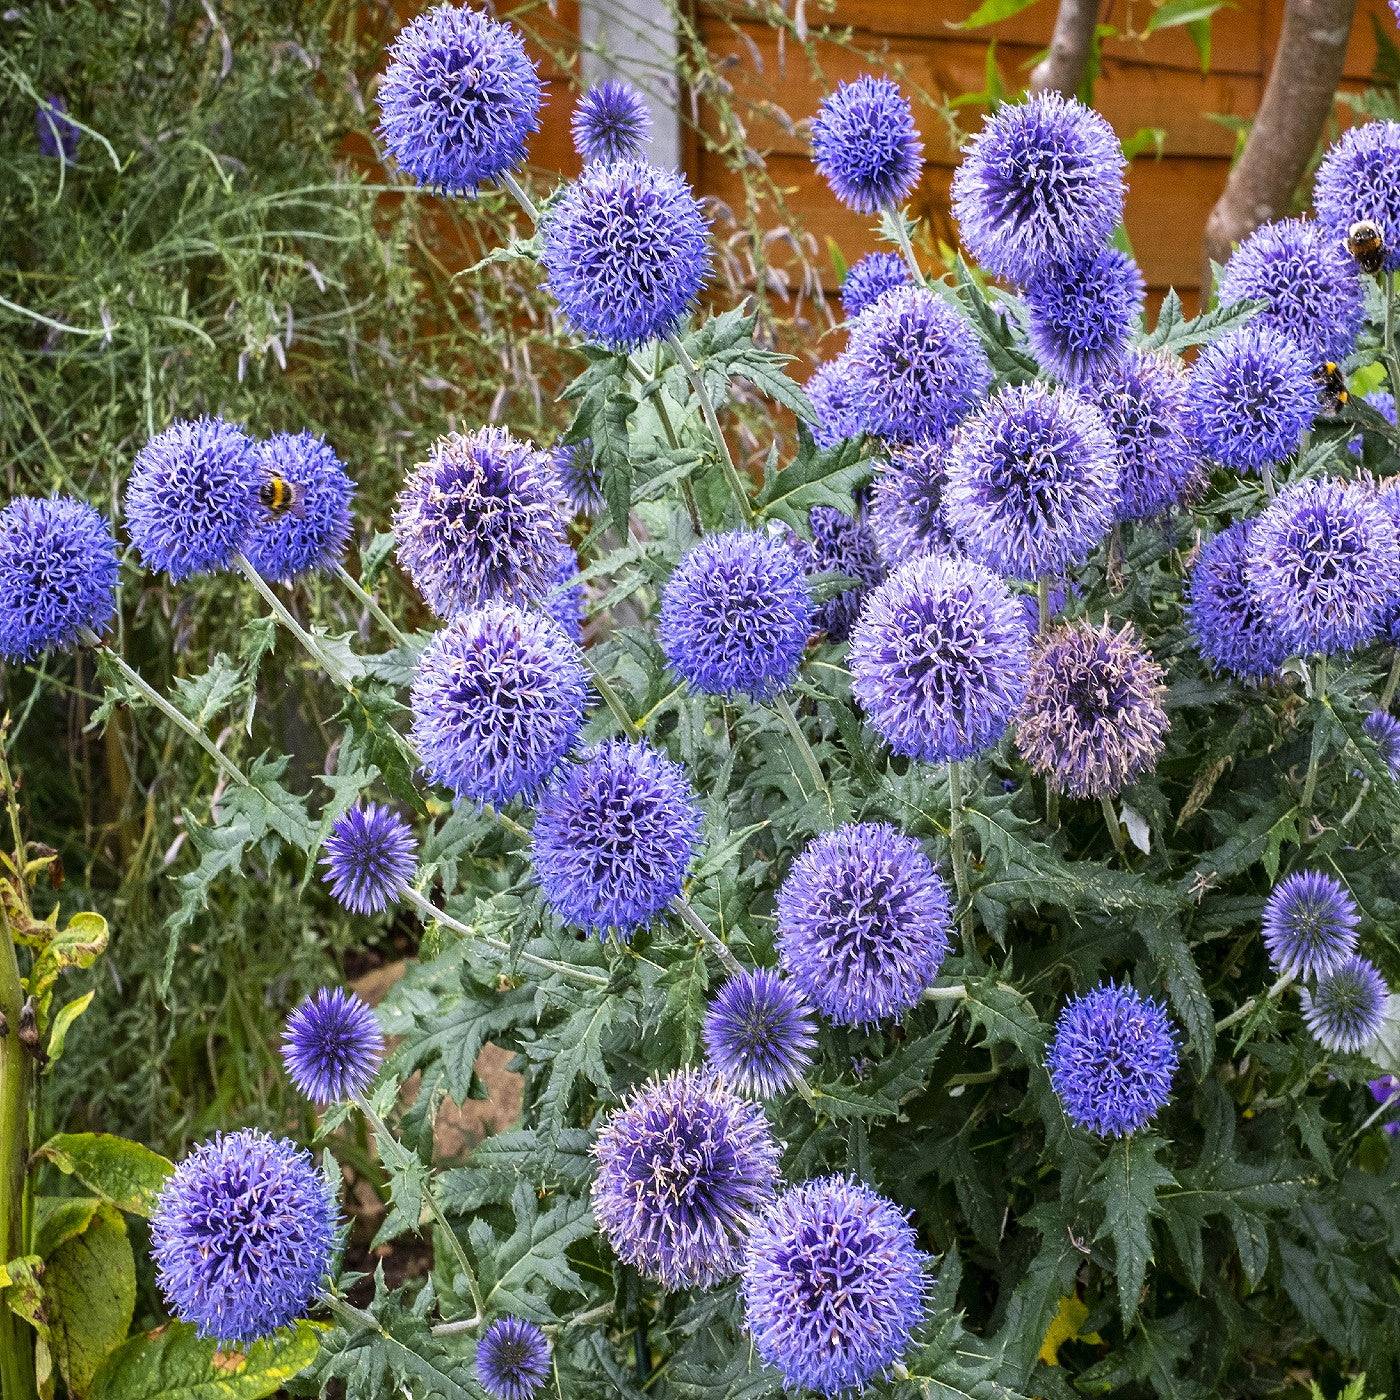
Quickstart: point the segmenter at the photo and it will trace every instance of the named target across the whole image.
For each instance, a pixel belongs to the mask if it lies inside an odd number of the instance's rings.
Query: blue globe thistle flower
[[[1253,299],[1267,303],[1252,323],[1273,328],[1296,342],[1312,367],[1343,360],[1355,347],[1364,314],[1364,297],[1356,266],[1340,241],[1329,236],[1320,224],[1297,217],[1261,225],[1240,244],[1225,266],[1218,294],[1222,305]]]
[[[1373,408],[1393,426],[1397,425],[1397,406],[1395,396],[1385,389],[1375,389],[1361,396],[1363,402]],[[1359,434],[1350,440],[1348,446],[1350,451],[1358,455],[1362,453],[1364,446],[1364,436]]]
[[[410,881],[415,871],[417,843],[407,823],[395,811],[374,803],[352,807],[337,818],[326,840],[321,864],[326,867],[325,878],[334,897],[347,909],[365,915],[377,914],[397,901],[402,887]]]
[[[812,628],[814,608],[801,563],[782,539],[742,530],[707,536],[683,558],[664,588],[659,633],[662,650],[673,669],[694,688],[715,695],[743,693],[759,701],[771,699],[794,680]]]
[[[709,1061],[739,1094],[764,1098],[774,1097],[796,1085],[812,1061],[817,1028],[810,1008],[799,989],[770,969],[759,968],[733,975],[709,1004],[704,1023],[704,1039]]]
[[[871,1025],[911,1009],[934,981],[951,944],[952,908],[948,887],[917,841],[882,823],[848,824],[815,839],[795,860],[777,895],[777,949],[782,966],[794,983],[830,1022],[854,1026]]]
[[[827,1397],[860,1390],[904,1357],[923,1319],[927,1287],[924,1270],[928,1258],[918,1248],[917,1237],[903,1210],[866,1184],[840,1175],[803,1182],[780,1196],[755,1227],[745,1257],[742,1284],[746,1325],[762,1360],[780,1371],[789,1390],[809,1389]]]
[[[1168,511],[1184,502],[1204,476],[1192,436],[1188,380],[1178,361],[1168,355],[1130,349],[1116,365],[1106,370],[1092,390],[1092,401],[1101,413],[1117,451],[1120,466],[1118,518],[1125,521],[1146,519]]]
[[[1316,977],[1331,971],[1355,953],[1358,940],[1359,913],[1351,895],[1337,879],[1320,871],[1303,870],[1292,873],[1274,887],[1265,903],[1262,921],[1262,938],[1276,972],[1296,979]]]
[[[492,1321],[478,1344],[475,1360],[477,1380],[492,1400],[530,1400],[544,1385],[550,1372],[551,1344],[542,1329],[534,1323],[510,1316]]]
[[[1313,192],[1314,208],[1327,236],[1334,245],[1342,245],[1352,225],[1360,221],[1373,221],[1381,231],[1386,251],[1384,271],[1400,270],[1400,121],[1368,121],[1347,130],[1329,150],[1316,173]]]
[[[575,148],[583,162],[611,163],[642,158],[652,127],[651,113],[641,93],[629,83],[610,79],[590,87],[576,105],[571,121],[571,132]]]
[[[571,322],[587,337],[617,351],[630,349],[675,332],[689,313],[711,273],[708,220],[682,174],[629,159],[609,165],[590,165],[564,192],[545,217],[541,258],[548,273],[548,286]]]
[[[496,597],[516,601],[541,597],[553,583],[566,530],[562,486],[552,456],[495,425],[465,435],[453,432],[436,441],[426,460],[413,469],[399,494],[393,524],[398,540],[398,559],[429,606],[442,618]]]
[[[1384,1025],[1388,988],[1382,976],[1372,963],[1359,956],[1352,956],[1318,978],[1312,989],[1304,989],[1301,994],[1303,1020],[1322,1048],[1335,1053],[1360,1053],[1375,1040]]]
[[[809,520],[813,536],[808,572],[836,572],[859,581],[861,586],[836,594],[818,607],[814,617],[814,628],[833,642],[845,641],[871,588],[882,580],[886,572],[875,537],[869,524],[832,507],[818,506],[811,510]]]
[[[999,578],[974,561],[926,555],[902,564],[869,598],[852,635],[848,662],[853,678],[853,692],[873,726],[897,753],[931,763],[975,757],[996,744],[1022,700],[1030,642],[1024,614]]]
[[[331,570],[340,562],[352,529],[350,504],[355,488],[334,450],[320,437],[306,431],[295,434],[279,434],[255,447],[265,486],[270,478],[278,478],[293,487],[299,500],[290,507],[271,512],[264,507],[242,550],[258,573],[269,580],[287,582],[312,569]]]
[[[1135,262],[1120,250],[1110,247],[1079,257],[1066,264],[1045,267],[1029,280],[1024,297],[1029,316],[1029,344],[1039,363],[1060,381],[1076,386],[1096,381],[1120,362],[1143,306],[1146,286]]]
[[[1257,520],[1240,520],[1229,525],[1204,546],[1188,577],[1186,614],[1199,654],[1217,671],[1229,672],[1244,680],[1258,680],[1275,674],[1290,654],[1288,642],[1259,597],[1250,578],[1250,561],[1256,550]]]
[[[773,1200],[780,1153],[759,1105],[740,1100],[712,1070],[685,1069],[642,1086],[606,1120],[591,1151],[598,1167],[592,1190],[593,1212],[601,1231],[619,1257],[670,1292],[692,1287],[711,1288],[738,1273],[745,1244],[762,1209]]]
[[[101,634],[114,616],[118,568],[117,549],[107,520],[90,506],[64,495],[53,499],[16,497],[0,513],[0,657],[19,662],[48,650],[71,648],[87,628]]]
[[[579,561],[572,547],[564,542],[560,547],[558,563],[547,592],[541,602],[545,612],[556,621],[573,643],[580,644],[582,640],[582,624],[585,616],[584,587],[583,583],[570,583],[579,573]]]
[[[950,554],[956,549],[942,512],[944,450],[938,443],[926,440],[895,450],[888,463],[878,466],[873,485],[870,522],[882,557],[893,567],[926,553]]]
[[[262,511],[258,493],[263,480],[256,447],[241,428],[217,417],[178,421],[148,441],[138,454],[126,487],[123,504],[127,530],[148,569],[168,572],[175,583],[195,573],[224,569],[243,545]]]
[[[961,426],[945,457],[944,515],[955,538],[972,556],[1004,576],[1028,581],[1061,576],[1082,563],[1112,527],[1119,498],[1119,461],[1111,435],[1098,409],[1072,391],[1033,384],[1007,387]]]
[[[878,251],[864,256],[849,268],[840,288],[839,294],[845,320],[852,321],[888,291],[913,284],[911,274],[904,258],[897,253]]]
[[[1388,1104],[1400,1097],[1400,1080],[1392,1075],[1386,1075],[1378,1079],[1368,1081],[1368,1087],[1377,1104]],[[1388,1134],[1400,1133],[1400,1122],[1392,1121],[1384,1124],[1384,1131]],[[1400,0],[1392,0],[1393,4],[1400,5]]]
[[[916,188],[923,165],[923,149],[910,103],[893,80],[865,74],[852,82],[839,84],[836,91],[823,99],[811,124],[812,156],[816,167],[841,202],[859,213],[869,214],[902,204]]]
[[[835,360],[819,364],[803,387],[817,414],[817,420],[809,425],[818,448],[833,448],[843,439],[859,437],[866,429],[854,403],[854,388],[849,363],[843,354]]]
[[[372,1008],[354,993],[338,988],[323,988],[302,1002],[288,1019],[281,1053],[291,1082],[302,1095],[316,1104],[333,1104],[363,1093],[374,1078],[384,1047],[384,1038]]]
[[[1308,357],[1293,340],[1272,327],[1250,321],[1203,348],[1188,382],[1192,429],[1199,450],[1209,459],[1233,470],[1260,474],[1264,467],[1281,462],[1297,450],[1319,407],[1319,396]]]
[[[411,692],[412,736],[429,779],[476,803],[504,803],[517,797],[534,798],[577,742],[589,702],[589,686],[575,647],[552,618],[508,604],[493,602],[455,617],[433,638],[419,660]]]
[[[1129,986],[1108,982],[1066,1004],[1057,1021],[1046,1062],[1054,1088],[1069,1118],[1077,1125],[1102,1137],[1129,1135],[1149,1122],[1167,1101],[1178,1062],[1177,1036],[1163,1006]]]
[[[1330,478],[1312,478],[1286,488],[1258,520],[1248,571],[1250,583],[1294,654],[1333,653],[1364,646],[1375,637],[1384,609],[1400,592],[1400,545],[1386,508],[1367,489]]]
[[[513,170],[523,162],[529,135],[538,130],[543,88],[518,32],[479,9],[444,4],[417,16],[398,34],[377,94],[383,118],[378,133],[397,165],[421,184],[451,194],[474,193],[479,185]]]
[[[566,505],[576,515],[595,516],[603,513],[607,507],[603,490],[602,471],[594,458],[591,440],[585,439],[580,443],[556,446],[552,452],[552,458],[564,491]]]
[[[966,149],[952,182],[952,206],[964,246],[987,271],[1025,284],[1044,268],[1089,255],[1107,244],[1122,215],[1125,190],[1122,174],[1127,162],[1111,126],[1100,114],[1055,92],[1044,92],[1022,103],[1001,105]]]
[[[289,1141],[249,1129],[207,1140],[181,1162],[163,1186],[151,1218],[152,1253],[162,1293],[173,1315],[221,1345],[250,1345],[304,1316],[330,1266],[340,1215],[310,1154]]]
[[[1386,766],[1392,778],[1400,780],[1400,721],[1384,710],[1376,710],[1368,714],[1363,724],[1364,731],[1378,747],[1381,760]]]
[[[60,158],[70,163],[75,160],[82,133],[74,122],[65,115],[68,109],[64,97],[52,93],[45,101],[35,104],[35,128],[41,154],[50,159]]]
[[[1113,796],[1151,771],[1164,748],[1169,723],[1162,700],[1166,689],[1163,670],[1139,642],[1129,622],[1120,630],[1082,620],[1055,627],[1041,638],[1033,654],[1017,727],[1018,748],[1030,767],[1060,791],[1079,798]]]
[[[939,295],[924,287],[909,286],[887,293],[853,322],[842,362],[851,380],[852,405],[866,430],[900,441],[945,438],[978,402],[991,382],[991,371],[979,341],[965,318]]]
[[[687,869],[700,842],[701,816],[684,769],[642,742],[607,741],[558,775],[542,795],[533,831],[533,861],[545,901],[562,920],[603,936],[611,929],[625,942],[679,896]]]

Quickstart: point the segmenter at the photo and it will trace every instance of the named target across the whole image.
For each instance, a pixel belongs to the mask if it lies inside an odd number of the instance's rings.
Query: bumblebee
[[[1338,365],[1332,362],[1327,362],[1314,371],[1313,377],[1322,401],[1324,415],[1330,417],[1336,415],[1340,408],[1349,401],[1349,392],[1345,378]]]
[[[1374,274],[1381,272],[1388,251],[1380,227],[1370,219],[1353,223],[1344,241],[1348,251],[1357,263],[1363,273]]]
[[[299,519],[304,519],[306,514],[305,497],[306,489],[304,484],[293,483],[274,473],[269,473],[259,487],[259,500],[270,516],[276,518],[288,513]]]

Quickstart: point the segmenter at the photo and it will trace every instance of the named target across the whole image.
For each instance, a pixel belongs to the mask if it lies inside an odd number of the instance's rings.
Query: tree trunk
[[[1054,89],[1067,97],[1073,97],[1082,85],[1087,72],[1091,47],[1100,7],[1099,0],[1061,0],[1048,54],[1031,72],[1030,91],[1036,93]]]

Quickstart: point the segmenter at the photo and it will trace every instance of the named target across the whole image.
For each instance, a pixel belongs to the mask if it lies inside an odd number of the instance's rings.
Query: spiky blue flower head
[[[1331,971],[1355,953],[1358,940],[1359,913],[1352,897],[1340,881],[1328,874],[1313,870],[1300,870],[1289,875],[1274,887],[1265,903],[1262,921],[1262,938],[1276,972],[1298,979],[1316,977]]]
[[[1165,1010],[1156,1000],[1142,996],[1132,987],[1110,981],[1067,1003],[1057,1020],[1046,1061],[1053,1087],[1072,1122],[1102,1137],[1129,1135],[1149,1122],[1167,1101],[1178,1062],[1177,1036]]]
[[[854,81],[840,83],[835,92],[824,98],[811,122],[812,159],[839,201],[859,213],[869,214],[902,204],[916,188],[923,166],[923,147],[908,99],[892,79],[864,74]]]
[[[243,546],[262,509],[258,497],[262,476],[255,444],[239,427],[216,417],[177,421],[147,442],[137,456],[125,490],[123,507],[127,531],[149,569],[166,571],[176,583],[193,574],[223,569]]]
[[[561,544],[555,573],[541,602],[546,613],[555,620],[573,642],[582,643],[582,623],[585,615],[584,584],[571,582],[579,573],[579,562],[575,551],[566,541]]]
[[[1120,629],[1084,620],[1059,625],[1039,639],[1031,660],[1025,695],[1017,721],[1017,746],[1030,767],[1059,791],[1078,798],[1113,796],[1151,771],[1163,749],[1169,724],[1162,699],[1166,689],[1163,670],[1138,640],[1129,622]]]
[[[1313,367],[1344,359],[1355,347],[1364,314],[1364,297],[1357,269],[1341,241],[1331,237],[1318,222],[1293,217],[1261,225],[1243,241],[1225,266],[1218,294],[1222,305],[1254,299],[1267,303],[1254,319],[1254,324],[1271,327],[1295,341]]]
[[[926,440],[896,449],[887,464],[878,464],[873,486],[870,519],[879,550],[891,568],[926,553],[949,554],[956,548],[942,512],[944,448],[936,442]]]
[[[852,321],[888,291],[911,284],[911,275],[904,258],[897,253],[878,251],[864,256],[851,266],[841,284],[839,295],[845,319]]]
[[[417,843],[407,823],[393,810],[372,802],[350,808],[336,819],[326,840],[321,864],[327,868],[324,877],[337,901],[353,912],[369,916],[378,913],[397,901],[402,887],[410,881],[415,871]]]
[[[1377,746],[1381,760],[1386,766],[1392,778],[1400,780],[1400,721],[1385,710],[1375,710],[1366,716],[1363,726],[1365,732]]]
[[[704,1024],[704,1039],[709,1061],[739,1094],[767,1099],[794,1087],[810,1064],[816,1040],[816,1024],[810,1007],[797,986],[770,969],[758,968],[733,975],[709,1003]]]
[[[1120,468],[1118,518],[1125,521],[1151,518],[1181,504],[1204,476],[1192,436],[1188,380],[1179,362],[1169,355],[1129,349],[1117,364],[1108,368],[1089,392],[1105,423],[1117,450]]]
[[[627,82],[609,79],[589,87],[577,104],[571,119],[571,132],[575,148],[584,163],[610,163],[642,157],[652,128],[652,117],[645,99],[637,89]]]
[[[1359,1053],[1374,1041],[1384,1025],[1388,988],[1378,969],[1364,957],[1351,956],[1317,979],[1313,987],[1301,992],[1303,1019],[1313,1036],[1326,1050],[1336,1053]]]
[[[68,496],[49,498],[16,497],[0,513],[0,658],[23,660],[49,650],[70,648],[87,628],[101,634],[114,615],[118,567],[117,550],[108,521],[91,507]]]
[[[1059,380],[1075,386],[1096,382],[1123,359],[1124,351],[1143,306],[1146,286],[1134,260],[1116,248],[1108,247],[1076,258],[1067,264],[1047,266],[1032,277],[1023,294],[1029,314],[1029,344],[1039,363]]]
[[[944,439],[971,410],[991,383],[991,370],[979,341],[966,319],[943,298],[925,287],[910,286],[891,291],[864,312],[852,325],[843,361],[851,378],[853,407],[867,430],[892,439],[909,442],[925,438]]]
[[[587,167],[553,206],[545,218],[541,259],[548,273],[548,286],[571,322],[588,338],[616,350],[630,349],[675,331],[687,316],[710,275],[709,222],[683,175],[635,159]]]
[[[372,1008],[353,992],[338,987],[321,989],[301,1003],[288,1019],[281,1053],[289,1076],[297,1091],[316,1104],[334,1104],[364,1092],[374,1078],[384,1047],[384,1038]]]
[[[1062,575],[1082,563],[1112,527],[1118,502],[1120,469],[1114,442],[1099,410],[1070,389],[1051,389],[1037,382],[1005,388],[962,425],[946,454],[943,512],[955,538],[971,556],[1004,576],[1027,581]]]
[[[1240,520],[1229,525],[1204,546],[1188,577],[1186,614],[1198,652],[1217,671],[1227,671],[1244,680],[1258,680],[1275,674],[1290,654],[1289,644],[1255,590],[1250,577],[1250,561],[1256,549],[1254,536],[1258,520]]]
[[[378,133],[397,165],[423,185],[451,194],[474,193],[478,186],[516,168],[524,161],[528,136],[538,130],[543,88],[518,32],[480,9],[442,4],[417,16],[399,33],[390,50],[391,59],[378,88],[382,118]]]
[[[973,758],[996,744],[1023,698],[1030,639],[1023,611],[999,578],[972,560],[925,555],[902,564],[868,599],[852,635],[848,662],[853,678],[853,692],[870,722],[896,753],[931,763]]]
[[[952,910],[948,887],[917,841],[884,823],[847,824],[817,838],[795,860],[777,895],[777,949],[782,966],[794,983],[830,1022],[854,1026],[871,1025],[911,1009],[934,980],[951,944]]]
[[[817,421],[809,425],[818,448],[832,448],[843,439],[859,437],[866,427],[855,405],[854,387],[849,363],[844,354],[831,361],[819,364],[806,381],[804,389],[817,414]]]
[[[694,688],[715,695],[746,694],[758,701],[771,699],[794,680],[813,625],[814,608],[801,561],[780,538],[743,530],[707,536],[683,558],[664,588],[659,633],[661,647],[673,669]]]
[[[1022,103],[1001,105],[965,150],[952,181],[952,206],[963,244],[986,270],[1024,284],[1049,265],[1068,263],[1107,245],[1122,215],[1125,191],[1122,173],[1127,164],[1121,146],[1106,118],[1076,101],[1049,90]]]
[[[712,1070],[684,1069],[643,1085],[607,1119],[591,1151],[598,1169],[592,1188],[592,1209],[600,1229],[620,1259],[658,1281],[666,1291],[713,1287],[739,1271],[744,1247],[761,1211],[773,1200],[780,1153],[759,1105],[741,1100]]]
[[[1253,551],[1248,566],[1249,579],[1262,605],[1283,634],[1292,654],[1333,653],[1364,646],[1375,637],[1385,607],[1400,593],[1400,544],[1385,506],[1366,488],[1330,478],[1310,478],[1285,489],[1261,516],[1252,539]]]
[[[1400,270],[1400,121],[1369,121],[1349,128],[1327,152],[1315,176],[1313,195],[1314,208],[1329,240],[1341,246],[1354,223],[1371,220],[1381,229],[1386,251],[1384,271]]]
[[[152,1253],[162,1294],[174,1316],[195,1326],[198,1335],[224,1344],[249,1345],[304,1317],[330,1265],[339,1224],[339,1212],[310,1154],[289,1141],[248,1129],[214,1137],[195,1149],[165,1182],[151,1217]]]
[[[1292,339],[1272,327],[1250,321],[1202,349],[1188,381],[1192,429],[1199,451],[1208,459],[1233,470],[1260,474],[1264,467],[1278,463],[1297,450],[1319,407],[1318,393],[1308,356]]]
[[[476,1376],[481,1386],[492,1400],[530,1400],[544,1385],[550,1373],[551,1343],[541,1328],[534,1323],[512,1316],[496,1319],[487,1329],[478,1344],[475,1359]]]
[[[35,127],[41,154],[51,159],[60,158],[70,163],[76,158],[81,132],[74,122],[65,115],[68,109],[64,97],[52,93],[46,100],[35,104]]]
[[[555,446],[552,453],[553,461],[563,487],[567,506],[575,514],[590,516],[601,514],[606,508],[601,469],[594,458],[591,440],[585,439],[579,443]]]
[[[339,458],[323,437],[304,431],[294,434],[282,433],[255,447],[265,483],[275,477],[299,489],[299,505],[274,512],[262,509],[242,549],[258,573],[269,580],[287,582],[310,570],[332,570],[340,561],[352,529],[350,504],[355,488]]]
[[[868,1185],[841,1175],[806,1181],[783,1193],[758,1222],[747,1247],[742,1280],[746,1325],[763,1360],[780,1371],[789,1390],[809,1389],[827,1397],[860,1390],[903,1358],[924,1315],[927,1286],[924,1271],[927,1259],[904,1212]]]
[[[1393,426],[1397,425],[1397,406],[1395,396],[1386,389],[1375,389],[1361,396],[1363,402],[1373,408]],[[1348,443],[1349,450],[1358,455],[1362,453],[1365,440],[1360,433]]]
[[[426,460],[413,469],[399,494],[393,524],[398,540],[398,559],[429,606],[443,619],[494,597],[519,601],[542,596],[553,582],[566,527],[562,487],[552,455],[492,424],[468,434],[452,432],[436,441]]]
[[[815,629],[826,633],[829,640],[837,642],[845,641],[871,588],[882,580],[886,572],[875,537],[869,524],[832,507],[820,506],[811,509],[809,520],[813,536],[810,571],[815,572],[836,572],[859,581],[860,586],[835,595],[818,607],[814,619]]]
[[[579,740],[591,692],[575,646],[555,621],[543,614],[496,601],[457,616],[435,635],[419,659],[411,692],[412,736],[430,780],[450,788],[457,797],[494,805],[536,795]]]

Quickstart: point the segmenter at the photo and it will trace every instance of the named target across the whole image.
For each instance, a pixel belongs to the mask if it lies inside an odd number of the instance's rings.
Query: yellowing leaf
[[[1058,1366],[1058,1351],[1061,1345],[1071,1340],[1080,1340],[1093,1344],[1101,1344],[1102,1340],[1098,1334],[1093,1332],[1081,1335],[1079,1329],[1089,1315],[1089,1308],[1075,1295],[1066,1295],[1061,1298],[1056,1316],[1051,1323],[1040,1348],[1039,1359],[1047,1365]]]

